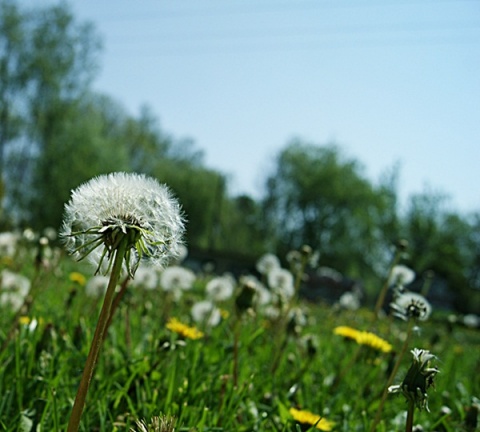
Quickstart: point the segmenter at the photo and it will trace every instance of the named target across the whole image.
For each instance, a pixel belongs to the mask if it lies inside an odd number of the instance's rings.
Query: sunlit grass
[[[333,330],[341,325],[364,331],[371,331],[373,308],[364,308],[356,312],[335,310],[327,305],[299,302],[307,318],[305,324],[286,334],[278,368],[273,376],[271,369],[279,329],[278,322],[253,308],[240,316],[235,312],[234,297],[222,303],[223,317],[218,326],[212,327],[197,325],[204,337],[192,340],[168,329],[168,318],[175,318],[189,326],[196,327],[190,314],[192,303],[205,297],[204,288],[208,280],[198,275],[194,287],[178,300],[167,304],[163,290],[145,290],[129,287],[116,312],[104,343],[80,429],[84,431],[126,431],[137,428],[136,420],[163,416],[175,419],[175,431],[287,431],[308,430],[308,425],[296,426],[290,408],[308,412],[332,422],[334,431],[369,430],[395,359],[395,354],[402,346],[407,328],[406,323],[388,318],[375,321],[375,333],[393,346],[392,352],[383,352],[336,335]],[[0,356],[0,431],[17,431],[22,423],[27,431],[41,424],[41,430],[64,431],[100,308],[97,299],[87,296],[78,282],[80,276],[71,277],[72,271],[88,275],[81,266],[64,257],[55,267],[41,270],[38,293],[26,315],[22,315],[16,333]],[[415,413],[415,423],[423,426],[424,430],[467,431],[472,407],[480,393],[478,349],[480,338],[478,331],[452,325],[445,314],[434,310],[430,320],[422,324],[420,331],[412,334],[409,350],[418,346],[437,355],[440,372],[436,380],[436,389],[429,394],[430,413],[422,411]],[[406,401],[401,395],[388,395],[378,431],[405,431]],[[0,341],[4,342],[14,314],[3,308],[0,317]],[[233,377],[234,338],[238,330],[238,378],[235,386]],[[409,358],[401,364],[395,384],[399,383],[409,367]],[[33,277],[35,273],[26,262],[18,271]]]

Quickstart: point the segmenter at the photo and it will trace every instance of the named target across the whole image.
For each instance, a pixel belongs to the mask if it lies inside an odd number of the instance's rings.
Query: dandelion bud
[[[242,285],[241,291],[235,300],[235,305],[238,315],[242,314],[250,308],[252,307],[253,303],[253,299],[256,292],[255,284],[250,281],[248,281]]]
[[[396,248],[401,252],[405,252],[408,248],[409,245],[408,240],[404,239],[399,239],[396,244]]]
[[[429,412],[427,401],[428,396],[427,391],[430,387],[434,385],[434,379],[439,370],[435,367],[429,367],[430,360],[434,359],[436,357],[427,350],[419,349],[416,348],[411,351],[413,356],[413,361],[401,385],[397,385],[389,387],[388,392],[393,393],[402,392],[407,399],[414,402],[419,409],[425,409]]]
[[[301,251],[302,255],[308,259],[312,254],[313,252],[312,248],[308,245],[303,245],[301,248],[300,253]]]

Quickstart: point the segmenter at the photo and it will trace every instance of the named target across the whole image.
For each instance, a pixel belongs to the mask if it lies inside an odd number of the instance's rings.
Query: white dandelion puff
[[[210,327],[215,327],[220,323],[221,319],[221,312],[211,301],[205,300],[204,301],[200,301],[194,304],[191,309],[191,313],[192,317],[196,323],[208,325],[206,326]]]
[[[417,319],[421,321],[427,320],[431,313],[431,305],[422,295],[411,292],[407,292],[398,295],[390,305],[394,315],[404,320],[407,320],[411,318]]]
[[[207,284],[205,288],[207,296],[212,300],[221,302],[231,298],[234,292],[235,286],[235,282],[233,278],[229,276],[220,276],[212,278]]]
[[[124,263],[125,268],[132,277],[140,261],[163,267],[173,257],[177,255],[184,230],[183,220],[179,203],[172,196],[168,188],[152,178],[137,174],[119,173],[112,173],[94,178],[80,186],[72,192],[70,201],[66,204],[64,222],[60,236],[64,240],[67,250],[78,259],[88,258],[97,267],[97,271],[107,273],[111,266],[114,252],[124,239],[128,240]]]
[[[407,285],[411,283],[415,280],[415,272],[407,266],[403,265],[396,265],[392,268],[389,280],[389,285],[396,285],[403,286]]]
[[[108,276],[100,275],[96,275],[89,279],[85,287],[85,292],[88,297],[92,297],[97,298],[105,295],[107,288],[109,280]]]
[[[280,267],[281,266],[279,258],[275,255],[270,253],[266,253],[268,254],[265,254],[259,258],[256,264],[256,268],[261,274],[266,275],[272,270]]]
[[[289,299],[294,295],[295,291],[294,283],[294,279],[292,273],[286,269],[280,268],[273,268],[268,274],[268,284],[271,290],[278,295],[283,298]]]
[[[5,269],[0,274],[0,305],[4,306],[8,306],[15,312],[19,310],[22,306],[26,297],[30,290],[31,284],[29,279],[21,275]]]
[[[160,284],[163,290],[170,292],[174,292],[174,294],[181,295],[181,291],[189,290],[192,288],[196,278],[194,272],[186,268],[179,266],[170,266],[165,269],[160,275]]]

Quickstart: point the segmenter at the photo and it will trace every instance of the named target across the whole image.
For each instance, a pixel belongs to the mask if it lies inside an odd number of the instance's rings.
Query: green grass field
[[[306,319],[291,323],[283,315],[273,318],[261,309],[234,306],[241,287],[237,280],[235,295],[219,304],[222,318],[218,325],[210,327],[191,321],[191,305],[205,298],[205,284],[212,276],[197,274],[193,287],[177,299],[159,288],[147,290],[129,285],[114,315],[105,339],[89,392],[80,431],[120,431],[139,430],[135,420],[159,416],[164,420],[172,419],[176,431],[294,431],[317,430],[314,426],[294,420],[292,408],[317,414],[336,431],[370,431],[390,373],[405,339],[408,323],[389,317],[373,320],[373,307],[353,311],[343,310],[321,303],[315,304],[298,301],[297,306]],[[6,305],[0,305],[0,431],[65,431],[101,306],[101,299],[87,296],[81,280],[71,280],[71,272],[79,272],[89,279],[93,272],[90,267],[63,257],[49,267],[35,270],[29,255],[3,261],[2,268],[25,275],[32,281],[31,298],[17,314]],[[427,431],[474,431],[477,420],[480,391],[480,331],[450,323],[445,312],[433,310],[431,317],[411,337],[393,383],[401,383],[412,361],[410,350],[416,348],[427,349],[437,357],[432,363],[441,370],[428,394],[429,412],[416,410],[414,423]],[[406,400],[403,395],[393,394],[387,396],[377,431],[405,431]],[[333,333],[336,326],[347,326],[374,333],[392,345],[393,351],[384,352]],[[201,330],[203,337],[192,339],[167,328],[170,317]]]

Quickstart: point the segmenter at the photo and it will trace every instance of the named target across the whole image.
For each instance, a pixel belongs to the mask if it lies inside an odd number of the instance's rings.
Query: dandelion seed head
[[[422,295],[410,292],[404,292],[406,293],[399,294],[390,305],[394,315],[404,320],[407,320],[411,318],[421,320],[419,321],[424,321],[428,319],[431,313],[431,305]]]
[[[191,309],[191,315],[194,321],[201,324],[205,324],[210,327],[216,327],[220,322],[222,317],[221,312],[211,301],[206,300],[200,301],[194,304]]]
[[[262,255],[259,259],[256,264],[257,269],[261,274],[266,275],[273,269],[281,267],[280,266],[280,261],[279,259],[276,255],[269,253]]]
[[[96,275],[91,278],[87,281],[85,288],[85,292],[88,297],[100,297],[104,295],[107,289],[109,278],[103,275]]]
[[[179,295],[182,291],[191,289],[196,278],[195,274],[190,270],[184,267],[178,266],[168,266],[160,275],[160,284],[163,290],[173,292]]]
[[[235,287],[235,281],[232,277],[228,276],[219,276],[211,279],[206,285],[205,289],[208,297],[215,301],[223,301],[228,299],[232,297]]]
[[[282,297],[287,299],[291,298],[294,294],[295,290],[294,285],[294,280],[293,276],[291,272],[285,269],[279,267],[271,270],[268,274],[268,283],[271,290]]]
[[[183,219],[179,203],[172,196],[168,188],[155,180],[144,175],[124,173],[112,173],[93,178],[72,191],[71,199],[65,206],[65,216],[60,236],[64,241],[67,251],[78,259],[88,256],[89,260],[98,267],[102,264],[102,260],[106,253],[110,254],[117,244],[119,236],[129,234],[128,250],[125,262],[126,269],[136,269],[140,260],[161,267],[178,254],[184,229]]]
[[[11,232],[2,232],[0,235],[0,256],[7,257],[13,257],[17,251],[17,247],[19,240],[19,235],[15,233]]]
[[[30,290],[31,284],[29,279],[22,275],[4,269],[0,274],[0,306],[8,306],[14,311],[18,311],[24,303],[24,301]]]
[[[389,285],[399,285],[404,286],[409,284],[414,281],[415,277],[415,272],[407,266],[403,265],[395,265],[392,269],[389,280]]]

